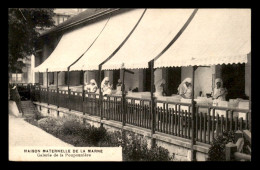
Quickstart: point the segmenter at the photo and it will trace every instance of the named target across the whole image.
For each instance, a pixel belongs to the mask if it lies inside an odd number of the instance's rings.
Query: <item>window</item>
[[[65,72],[65,85],[68,85],[68,72]]]
[[[20,82],[22,81],[22,74],[17,74],[17,81]]]
[[[12,74],[12,82],[15,82],[16,80],[16,74]]]
[[[83,85],[83,81],[84,73],[82,70],[80,73],[80,85]]]
[[[12,74],[12,81],[15,82],[21,82],[22,80],[22,74],[20,73],[18,74]]]
[[[43,73],[39,73],[39,84],[42,85],[43,85]]]
[[[50,72],[49,75],[49,85],[54,85],[54,72]]]

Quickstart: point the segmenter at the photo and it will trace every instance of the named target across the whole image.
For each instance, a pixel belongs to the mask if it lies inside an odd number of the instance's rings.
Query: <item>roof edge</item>
[[[71,28],[84,24],[92,20],[106,15],[116,11],[120,10],[120,8],[114,8],[112,9],[108,9],[95,14],[85,18],[75,21],[71,23],[66,24],[59,27],[59,26],[53,28],[45,32],[38,37],[41,38],[49,35],[55,33],[63,31],[68,30]]]

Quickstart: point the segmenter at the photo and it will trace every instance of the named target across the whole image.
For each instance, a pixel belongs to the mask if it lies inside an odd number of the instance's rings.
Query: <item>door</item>
[[[120,79],[120,70],[113,70],[113,88],[116,89],[116,86],[118,82],[118,79]],[[121,79],[121,81],[122,81],[122,80]]]
[[[223,65],[221,70],[223,83],[223,87],[224,87],[227,89],[228,93],[226,97],[226,100],[239,98],[248,99],[248,98],[245,94],[245,64],[231,64],[233,65],[227,64],[229,65]]]
[[[172,68],[167,68],[166,71],[166,90],[167,96],[171,96],[173,94],[177,94],[178,90],[177,90],[179,85],[181,82],[181,67],[170,67]]]
[[[39,73],[39,84],[42,85],[43,85],[43,73]]]
[[[144,91],[151,91],[151,71],[148,67],[148,69],[145,69],[144,72],[145,72],[144,75]]]

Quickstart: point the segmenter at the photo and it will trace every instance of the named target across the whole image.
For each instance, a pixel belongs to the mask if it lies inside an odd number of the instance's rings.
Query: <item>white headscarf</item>
[[[223,82],[221,78],[216,78],[215,81],[215,86],[213,92],[213,96],[218,95],[219,95],[219,94],[224,92],[225,94],[221,96],[218,97],[218,99],[214,99],[220,101],[225,101],[226,99],[227,89],[225,88],[223,88]],[[217,89],[217,82],[220,82],[220,88]]]
[[[95,92],[94,88],[97,88],[97,84],[95,80],[93,79],[91,79],[90,82],[90,84],[87,84],[85,87],[86,90],[88,90],[88,92]],[[93,84],[95,85],[92,85]]]
[[[162,79],[158,80],[155,84],[155,88],[160,87],[162,85],[160,84],[165,84],[166,83],[164,79]]]
[[[166,83],[164,79],[162,79],[158,80],[155,84],[155,90],[156,90],[154,94],[156,97],[161,96],[163,96],[163,87],[161,85]]]
[[[95,84],[96,87],[97,85],[97,84],[95,80],[93,79],[90,80],[90,85],[95,86],[91,84]]]
[[[223,82],[221,78],[216,78],[215,81],[215,88],[217,88],[217,82],[220,82],[221,83],[220,88],[224,87],[223,86]]]
[[[103,93],[103,95],[110,94],[112,93],[112,90],[110,85],[109,84],[105,85],[105,81],[109,81],[109,78],[107,77],[105,77],[102,82],[101,85],[101,90]]]
[[[109,78],[107,77],[105,77],[101,83],[101,88],[105,85],[105,81],[109,81]]]
[[[184,86],[187,88],[186,83],[187,82],[192,84],[192,78],[188,78],[190,77],[186,78],[185,78],[179,86],[178,88],[178,92],[179,92],[181,87]]]

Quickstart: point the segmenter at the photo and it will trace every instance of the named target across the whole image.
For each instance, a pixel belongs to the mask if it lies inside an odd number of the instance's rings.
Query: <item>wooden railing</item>
[[[145,128],[150,129],[151,129],[152,122],[151,107],[151,100],[147,99],[143,99],[130,97],[126,97],[126,123],[129,124]]]
[[[100,111],[101,107],[100,106],[101,104],[99,98],[99,94],[93,93],[86,93],[84,98],[83,107],[83,113],[86,113],[90,115],[96,116],[100,116]]]
[[[200,142],[209,144],[213,143],[213,139],[222,134],[226,130],[238,130],[251,129],[251,110],[212,106],[208,106],[197,104],[195,106],[195,113],[194,117],[195,123],[192,128],[192,116],[191,111],[192,107],[191,103],[184,103],[155,100],[155,127],[155,131],[188,139],[192,139],[192,131],[195,130],[194,140]],[[37,101],[54,105],[61,107],[67,108],[87,114],[100,117],[102,112],[102,119],[113,120],[132,125],[152,130],[153,118],[151,110],[151,99],[144,99],[129,97],[125,97],[125,103],[123,106],[123,100],[122,96],[110,95],[104,96],[100,99],[99,94],[94,93],[76,92],[65,90],[53,90],[46,90],[48,88],[34,87],[31,93]],[[245,113],[245,119],[236,117],[238,112]]]
[[[104,96],[102,101],[103,105],[103,117],[109,120],[113,120],[122,122],[123,121],[122,98],[121,96],[107,95],[108,96]]]

